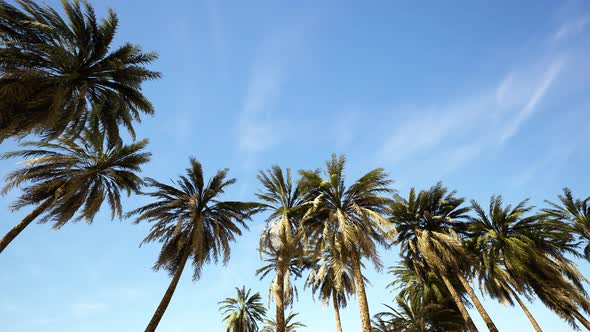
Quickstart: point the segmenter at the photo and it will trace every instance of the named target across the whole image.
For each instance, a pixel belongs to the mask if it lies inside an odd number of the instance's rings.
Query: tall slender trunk
[[[590,321],[589,321],[581,314],[576,310],[574,310],[573,313],[574,316],[579,320],[581,324],[585,326],[588,331],[590,331]]]
[[[47,199],[42,204],[37,207],[31,212],[20,222],[9,231],[0,241],[0,253],[2,253],[5,248],[35,219],[45,211],[51,204],[53,200]]]
[[[489,330],[493,332],[498,332],[497,328],[491,319],[489,315],[479,300],[470,284],[461,273],[456,273],[459,280],[472,300],[472,301],[486,324]]]
[[[341,317],[340,319],[339,305],[337,301],[337,296],[335,291],[333,291],[332,294],[332,300],[335,314],[336,326],[337,332],[342,332]]]
[[[440,272],[440,276],[451,296],[456,305],[467,326],[471,332],[479,332],[476,326],[472,320],[464,304],[461,299],[460,295],[458,293],[455,288],[447,277],[447,276]]]
[[[190,255],[190,249],[186,248],[184,252],[179,265],[176,270],[167,290],[166,291],[161,301],[148,325],[145,330],[145,332],[154,332],[156,329],[168,306],[176,288],[180,279],[181,275]]]
[[[359,302],[359,309],[360,311],[362,332],[371,332],[371,325],[369,309],[365,288],[364,280],[360,266],[360,256],[354,255],[351,260],[352,269],[353,271],[356,288],[357,297]]]
[[[508,290],[511,294],[512,296],[518,303],[524,312],[534,328],[536,332],[542,332],[542,330],[538,323],[533,316],[526,306],[525,304],[520,298],[516,292],[511,288],[513,287],[508,286]]]
[[[284,251],[280,250],[277,263],[277,287],[275,296],[276,310],[276,332],[285,332],[286,328],[285,317],[285,298],[284,279],[286,271],[285,261],[284,256]]]

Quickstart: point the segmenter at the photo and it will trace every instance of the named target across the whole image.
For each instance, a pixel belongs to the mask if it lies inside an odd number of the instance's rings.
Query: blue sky
[[[558,194],[563,186],[569,186],[580,196],[590,194],[588,141],[590,136],[590,56],[590,3],[583,1],[497,1],[411,2],[376,1],[368,3],[339,1],[252,1],[236,3],[217,1],[94,1],[98,13],[103,14],[108,6],[116,10],[121,20],[117,43],[128,40],[161,54],[153,69],[163,72],[163,79],[145,85],[145,93],[155,104],[157,113],[137,126],[139,138],[149,137],[153,159],[143,174],[165,182],[183,172],[191,155],[201,160],[208,174],[227,166],[238,181],[226,198],[252,200],[257,187],[256,171],[274,164],[295,169],[321,167],[332,152],[347,154],[349,180],[375,167],[385,167],[395,181],[395,188],[406,195],[410,187],[425,188],[440,180],[463,195],[486,203],[491,194],[503,194],[508,203],[529,197],[535,205]],[[105,212],[91,225],[69,224],[57,233],[47,225],[32,224],[0,257],[0,320],[4,331],[140,331],[145,327],[170,280],[166,273],[150,270],[159,249],[157,243],[138,247],[149,226],[109,220]],[[233,287],[246,285],[266,295],[270,280],[258,281],[253,272],[261,265],[256,247],[265,220],[262,215],[252,220],[250,229],[234,246],[229,266],[206,266],[199,282],[193,282],[187,269],[158,331],[223,331],[217,302],[235,293]],[[309,291],[301,291],[294,309],[311,332],[335,330],[332,309],[312,300]],[[521,310],[487,300],[483,301],[501,331],[533,331]],[[371,281],[368,291],[372,314],[381,310],[381,303],[390,303],[394,295],[384,288],[393,278],[370,268],[365,273]],[[566,331],[571,328],[537,302],[529,307],[545,331]],[[16,190],[0,199],[0,233],[4,234],[29,211],[8,212],[8,204],[19,194]],[[342,314],[345,331],[359,331],[358,307],[354,299]],[[397,249],[381,252],[385,267],[397,261]],[[0,175],[17,168],[16,160],[0,160]],[[125,200],[128,211],[147,201],[140,196]],[[17,145],[9,141],[0,145],[0,152],[12,151]],[[582,263],[580,269],[590,276],[590,265]],[[476,312],[472,312],[477,324],[485,329]]]

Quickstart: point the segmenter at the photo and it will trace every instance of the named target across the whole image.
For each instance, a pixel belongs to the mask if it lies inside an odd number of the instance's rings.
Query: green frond
[[[106,198],[111,211],[111,218],[122,218],[121,191],[124,191],[127,195],[138,194],[144,182],[138,175],[142,166],[150,160],[151,154],[144,150],[149,141],[143,140],[130,144],[109,145],[99,137],[93,137],[91,133],[85,132],[83,138],[73,139],[64,137],[54,141],[28,142],[21,143],[23,150],[5,153],[1,158],[24,158],[24,166],[7,175],[3,193],[17,187],[22,188],[22,193],[16,202],[12,205],[12,209],[19,209],[25,206],[38,205],[44,202],[51,202],[39,219],[43,222],[52,221],[55,228],[60,228],[68,222],[84,220],[91,224]]]
[[[179,258],[184,250],[189,250],[193,265],[193,280],[199,279],[202,268],[208,262],[221,262],[225,264],[229,261],[231,250],[231,245],[247,226],[246,221],[264,208],[258,203],[248,202],[225,201],[220,199],[229,186],[235,183],[235,179],[228,179],[228,169],[220,170],[205,183],[202,165],[195,159],[190,159],[190,166],[186,170],[186,175],[182,175],[170,185],[162,183],[150,178],[146,179],[146,184],[153,190],[142,194],[152,198],[153,202],[126,213],[128,217],[135,217],[135,223],[147,222],[152,225],[150,231],[142,243],[158,241],[162,244],[162,249],[154,267],[157,270],[162,268],[173,274],[178,265]]]
[[[154,112],[153,106],[140,90],[143,82],[159,78],[160,74],[145,68],[158,57],[154,52],[144,53],[139,46],[126,43],[110,52],[118,24],[117,15],[110,9],[106,17],[99,20],[89,2],[71,1],[62,1],[64,16],[46,4],[38,4],[31,0],[18,0],[15,6],[4,1],[0,2],[0,58],[0,111],[0,140],[13,136],[22,137],[32,133],[47,138],[56,138],[63,134],[77,138],[86,127],[96,133],[105,132],[111,145],[120,143],[119,126],[125,127],[134,138],[133,122],[140,121],[140,113],[150,114]]]

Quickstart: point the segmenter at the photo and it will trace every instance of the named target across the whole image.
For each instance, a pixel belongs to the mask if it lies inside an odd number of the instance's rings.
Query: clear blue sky
[[[201,160],[208,174],[227,166],[238,181],[226,198],[254,200],[257,170],[277,163],[295,169],[321,167],[332,152],[347,154],[349,180],[375,167],[386,167],[401,194],[413,186],[424,188],[440,180],[463,195],[485,203],[491,194],[503,194],[509,203],[529,196],[535,205],[558,194],[563,186],[570,186],[579,196],[590,194],[588,141],[590,136],[590,3],[583,1],[494,1],[412,2],[282,1],[92,1],[101,16],[111,6],[120,16],[118,43],[127,39],[161,55],[153,67],[165,76],[160,80],[145,85],[145,93],[155,104],[157,113],[138,126],[138,138],[149,137],[153,159],[143,174],[165,182],[183,172],[191,155]],[[109,220],[103,213],[91,224],[69,224],[57,233],[47,225],[32,224],[0,257],[0,330],[12,332],[142,331],[171,280],[165,273],[150,270],[159,249],[157,244],[137,248],[149,226]],[[266,295],[270,280],[258,281],[253,272],[261,265],[256,248],[265,217],[259,215],[251,224],[251,229],[233,247],[232,259],[227,267],[206,265],[200,281],[192,283],[190,270],[186,270],[158,331],[223,331],[223,326],[216,302],[234,294],[234,286],[246,285]],[[333,310],[311,300],[310,292],[302,290],[294,309],[311,332],[334,331]],[[500,331],[533,331],[521,310],[484,300]],[[368,267],[366,274],[373,284],[367,289],[372,313],[377,312],[394,297],[385,287],[393,278]],[[0,200],[0,233],[4,234],[30,210],[8,213],[8,204],[19,194],[16,190]],[[568,326],[537,302],[530,308],[545,331],[569,331]],[[355,300],[343,312],[344,331],[358,331],[360,324]],[[396,262],[398,250],[381,252],[385,267]],[[0,161],[0,174],[4,175],[17,167],[16,160]],[[128,211],[146,202],[142,197],[131,197],[125,205]],[[14,141],[1,144],[0,153],[15,149]],[[580,269],[590,276],[590,265],[583,263]],[[477,324],[485,329],[474,311]]]

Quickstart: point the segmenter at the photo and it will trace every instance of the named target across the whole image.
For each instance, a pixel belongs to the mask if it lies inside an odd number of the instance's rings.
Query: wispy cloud
[[[513,187],[520,187],[528,183],[542,172],[545,177],[549,169],[553,167],[558,163],[564,163],[573,155],[576,149],[576,145],[570,145],[554,147],[541,158],[537,160],[532,161],[529,165],[513,176],[510,182]]]
[[[586,15],[584,16],[575,18],[567,21],[562,24],[552,35],[551,40],[555,42],[563,40],[584,30],[590,23],[590,15]]]
[[[422,159],[426,156],[437,159],[437,166],[443,171],[451,171],[476,158],[483,153],[500,147],[518,134],[535,113],[543,109],[543,102],[564,79],[565,67],[576,67],[568,55],[576,52],[576,48],[565,51],[551,47],[538,54],[533,54],[528,58],[521,59],[513,68],[507,68],[507,74],[499,80],[492,80],[487,86],[457,98],[453,102],[422,106],[417,105],[401,114],[412,114],[400,121],[378,151],[378,160],[393,164],[418,156]],[[575,25],[579,30],[585,23],[581,21]],[[571,28],[562,34],[572,34]]]
[[[264,40],[256,53],[238,122],[238,137],[240,150],[247,153],[253,153],[265,150],[281,141],[282,130],[276,126],[277,117],[273,109],[273,105],[280,96],[288,72],[287,68],[293,54],[301,42],[303,33],[298,29],[292,28],[284,30],[279,30]]]
[[[539,81],[537,86],[524,107],[514,115],[514,119],[512,120],[505,126],[501,135],[500,141],[504,142],[516,134],[518,130],[522,125],[535,111],[541,100],[545,95],[559,74],[565,63],[565,59],[563,57],[559,57],[552,61]]]

